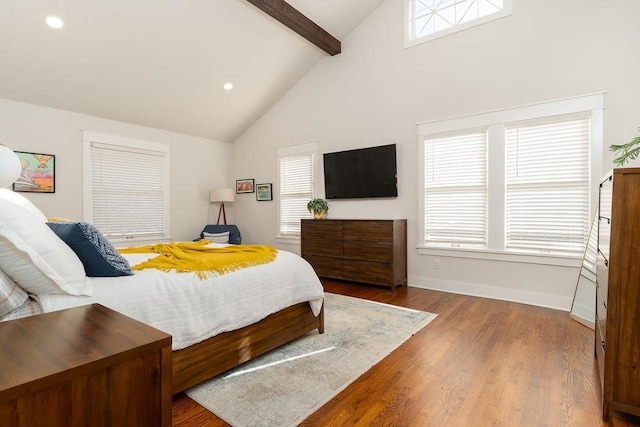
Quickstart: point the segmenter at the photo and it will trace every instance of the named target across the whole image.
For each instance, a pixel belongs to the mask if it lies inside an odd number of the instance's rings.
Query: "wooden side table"
[[[24,426],[171,426],[171,336],[98,304],[94,304],[0,323],[0,424]]]

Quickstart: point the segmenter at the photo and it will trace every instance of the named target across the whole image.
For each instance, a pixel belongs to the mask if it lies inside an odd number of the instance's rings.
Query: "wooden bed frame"
[[[172,394],[176,394],[269,351],[304,335],[313,330],[318,329],[319,333],[324,333],[324,304],[319,315],[314,317],[308,302],[304,302],[284,309],[271,315],[256,323],[240,329],[219,334],[206,340],[183,349],[172,351]]]

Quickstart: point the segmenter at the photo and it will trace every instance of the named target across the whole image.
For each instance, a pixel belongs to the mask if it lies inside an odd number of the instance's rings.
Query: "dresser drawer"
[[[319,220],[302,220],[301,224],[302,234],[305,238],[313,238],[341,240],[342,238],[342,222],[336,221],[317,219]]]
[[[607,309],[606,300],[602,300],[600,296],[600,289],[598,288],[597,292],[598,294],[596,300],[596,324],[599,324],[600,328],[600,334],[598,337],[604,341],[606,337],[606,329]]]
[[[389,284],[393,282],[391,263],[385,262],[379,262],[360,260],[345,260],[343,266],[343,274],[345,279],[375,284]]]
[[[611,223],[609,219],[604,217],[600,217],[598,233],[598,250],[603,254],[607,261],[610,259],[610,249],[611,227]]]
[[[343,244],[344,257],[351,259],[363,259],[375,261],[391,262],[393,255],[391,242],[375,242],[353,241],[345,241]]]
[[[313,238],[309,238],[305,235],[302,242],[302,256],[306,258],[307,255],[314,255],[312,254],[336,257],[342,257],[342,242],[339,240]]]
[[[597,259],[597,293],[596,297],[597,301],[601,301],[603,302],[605,309],[608,303],[608,288],[609,274],[608,261],[599,252]]]
[[[360,241],[391,242],[392,238],[393,226],[391,221],[343,221],[343,239],[346,241],[355,240]]]
[[[305,255],[303,258],[309,262],[318,276],[325,277],[335,277],[339,278],[342,276],[343,264],[342,259],[333,257],[313,255]]]
[[[605,340],[601,332],[605,329],[602,325],[596,314],[595,339],[595,353],[597,361],[600,378],[601,391],[605,390],[604,389],[604,372],[605,350]]]

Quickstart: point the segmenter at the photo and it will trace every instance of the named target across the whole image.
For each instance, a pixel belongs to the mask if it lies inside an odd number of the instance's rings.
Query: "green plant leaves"
[[[328,212],[329,208],[329,204],[326,200],[319,198],[315,198],[311,200],[307,203],[307,208],[310,213],[315,212]]]
[[[618,166],[623,166],[627,162],[634,159],[638,158],[640,154],[640,136],[634,138],[629,142],[625,144],[621,145],[610,145],[609,149],[617,154],[621,151],[621,154],[613,160],[613,163]],[[638,130],[640,131],[640,127]]]

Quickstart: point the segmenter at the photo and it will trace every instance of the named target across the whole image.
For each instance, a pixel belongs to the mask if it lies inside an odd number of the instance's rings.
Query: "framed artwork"
[[[237,194],[244,193],[252,193],[255,191],[254,188],[254,179],[242,179],[240,180],[236,180],[236,192]]]
[[[271,201],[272,199],[272,184],[270,183],[265,183],[261,184],[256,184],[256,200],[259,201]]]
[[[13,190],[17,192],[55,193],[55,155],[49,154],[26,152],[14,151],[20,160],[22,168],[20,175],[13,185]]]

